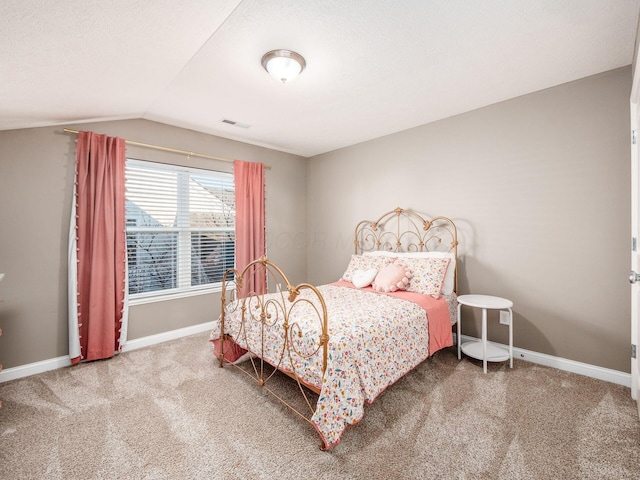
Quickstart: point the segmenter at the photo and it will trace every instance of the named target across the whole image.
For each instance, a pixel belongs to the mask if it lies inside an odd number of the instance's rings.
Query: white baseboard
[[[513,358],[559,369],[565,371],[571,372],[625,386],[631,388],[631,374],[588,364],[549,355],[536,352],[516,347],[513,347]],[[462,341],[480,341],[480,339],[470,336],[462,335]],[[505,345],[494,342],[489,342],[497,346],[508,349],[508,345]]]
[[[631,374],[562,358],[514,347],[513,350],[514,358],[575,373],[628,387],[631,388]],[[195,334],[210,331],[214,326],[214,321],[128,341],[121,351],[126,352]],[[0,383],[5,382],[64,367],[71,366],[69,356],[63,356],[16,367],[8,368],[0,372]],[[477,338],[463,335],[461,341],[480,341]],[[507,348],[506,345],[491,342],[500,347]]]
[[[140,338],[133,340],[128,340],[121,352],[126,352],[153,345],[180,338],[204,332],[211,331],[215,325],[213,321],[204,323],[171,331]]]
[[[41,361],[25,365],[5,369],[0,372],[0,383],[9,381],[60,368],[66,367],[71,365],[69,355]]]
[[[214,321],[205,323],[179,329],[128,341],[123,348],[121,352],[126,352],[195,334],[206,332],[212,330],[214,326]],[[25,377],[65,367],[70,366],[71,362],[68,356],[63,356],[52,359],[45,360],[17,367],[8,368],[0,372],[0,383]]]

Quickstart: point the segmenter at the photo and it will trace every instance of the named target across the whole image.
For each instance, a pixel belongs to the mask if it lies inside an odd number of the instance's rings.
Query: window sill
[[[222,292],[221,284],[217,286],[213,287],[168,293],[158,294],[150,294],[134,298],[130,298],[128,304],[132,306],[167,301],[190,297],[216,293]]]

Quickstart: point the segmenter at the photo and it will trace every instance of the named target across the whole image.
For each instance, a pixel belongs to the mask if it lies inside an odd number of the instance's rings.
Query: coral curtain
[[[69,355],[73,365],[81,361],[109,358],[121,350],[126,333],[122,331],[126,324],[126,244],[125,219],[125,143],[123,139],[87,132],[79,132],[76,153],[76,173],[70,232],[69,259]]]
[[[265,245],[265,206],[264,167],[263,163],[249,162],[235,160],[234,165],[235,199],[236,219],[235,233],[236,251],[236,270],[241,271],[251,262],[266,254]],[[238,297],[244,297],[251,292],[261,294],[266,292],[266,272],[262,269],[262,274],[248,275],[238,293]]]

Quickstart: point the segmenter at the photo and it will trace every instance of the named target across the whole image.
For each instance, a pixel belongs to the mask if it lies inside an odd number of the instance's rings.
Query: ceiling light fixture
[[[306,63],[302,56],[292,51],[283,49],[268,51],[262,58],[262,66],[275,78],[283,83],[286,83],[294,79],[304,70]]]

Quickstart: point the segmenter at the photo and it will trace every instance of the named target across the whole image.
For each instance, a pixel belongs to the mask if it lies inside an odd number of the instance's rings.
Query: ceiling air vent
[[[250,125],[239,122],[234,121],[229,119],[222,119],[222,123],[226,123],[227,124],[237,126],[235,127],[245,128],[245,129],[250,127]]]

